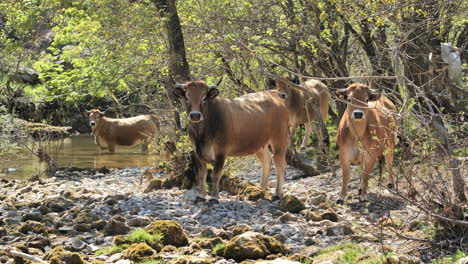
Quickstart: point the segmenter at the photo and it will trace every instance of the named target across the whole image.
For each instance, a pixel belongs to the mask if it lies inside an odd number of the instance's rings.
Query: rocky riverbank
[[[88,170],[58,170],[53,177],[33,181],[1,180],[0,262],[5,263],[23,263],[21,258],[12,256],[11,250],[33,256],[51,263],[120,263],[200,263],[233,263],[263,261],[259,263],[341,263],[351,252],[363,260],[377,260],[369,263],[418,263],[427,261],[426,257],[418,254],[419,242],[405,240],[396,234],[410,235],[414,237],[422,236],[421,225],[424,221],[410,206],[382,191],[377,195],[371,195],[369,202],[361,204],[355,199],[350,199],[347,206],[339,206],[332,202],[336,197],[340,179],[327,174],[296,180],[288,179],[285,186],[286,197],[280,202],[259,197],[246,200],[222,191],[219,205],[195,204],[196,190],[166,189],[143,193],[146,186],[138,184],[146,168],[127,168],[100,171]],[[258,186],[259,169],[250,165],[250,171],[241,173],[242,180]],[[351,190],[356,189],[357,179],[351,182]],[[293,175],[295,171],[289,171],[288,175]]]

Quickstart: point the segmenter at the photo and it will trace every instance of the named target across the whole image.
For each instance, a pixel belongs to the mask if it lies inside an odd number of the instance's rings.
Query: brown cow
[[[108,151],[114,153],[116,145],[127,146],[132,146],[142,141],[142,151],[146,151],[150,142],[156,137],[159,130],[159,119],[154,115],[140,115],[135,117],[118,119],[109,118],[105,116],[105,112],[95,109],[86,112],[89,116],[91,128],[95,138],[95,142],[100,150],[108,149]]]
[[[289,123],[291,127],[291,135],[295,135],[298,126],[301,124],[305,124],[305,134],[301,144],[302,149],[307,147],[307,143],[312,131],[311,121],[318,120],[322,130],[325,138],[325,142],[329,142],[328,134],[324,125],[326,121],[328,113],[328,105],[329,95],[327,86],[317,80],[309,80],[304,83],[304,86],[297,85],[284,78],[278,76],[274,77],[276,86],[278,91],[286,94],[286,102],[290,113],[289,118]],[[320,113],[319,119],[317,116],[313,108],[315,103],[317,103]]]
[[[397,127],[394,112],[396,108],[390,100],[379,93],[362,84],[352,84],[346,89],[341,89],[336,92],[339,98],[349,101],[347,107],[339,124],[337,134],[337,143],[339,147],[339,157],[343,175],[341,192],[337,203],[343,203],[347,192],[347,188],[350,178],[350,165],[353,164],[363,165],[363,172],[361,178],[361,186],[359,190],[360,197],[364,199],[367,192],[369,178],[377,160],[383,156],[385,159],[385,166],[389,172],[388,183],[389,188],[393,188],[393,179],[391,172]]]
[[[197,160],[199,187],[199,196],[197,200],[205,200],[206,192],[205,188],[207,173],[207,163],[214,164],[212,175],[213,185],[210,202],[216,202],[219,198],[219,183],[226,156],[243,156],[255,154],[260,162],[263,170],[261,182],[261,187],[264,192],[267,188],[271,165],[271,158],[268,147],[270,145],[272,149],[273,157],[277,173],[276,197],[281,197],[286,163],[285,159],[288,137],[288,112],[284,101],[278,93],[264,92],[252,93],[233,99],[221,99],[217,98],[219,91],[217,87],[221,80],[215,85],[208,85],[203,81],[195,81],[182,84],[176,84],[173,93],[186,105],[189,123],[189,136],[192,143]]]

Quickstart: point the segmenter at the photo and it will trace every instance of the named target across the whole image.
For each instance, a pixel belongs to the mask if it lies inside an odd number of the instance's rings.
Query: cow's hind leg
[[[143,152],[147,152],[148,150],[149,140],[144,140],[143,142],[142,140],[141,147],[141,151]]]
[[[372,154],[374,153],[369,153],[366,155],[364,155],[363,166],[364,164],[361,180],[361,186],[359,189],[359,194],[361,199],[365,199],[367,195],[368,183],[371,174],[376,162],[376,157]]]
[[[262,168],[261,188],[264,193],[267,189],[268,187],[268,183],[271,167],[271,163],[272,161],[270,153],[268,150],[268,145],[262,147],[259,151],[255,153],[257,158],[261,164]]]
[[[212,175],[212,184],[213,184],[211,193],[212,199],[211,197],[210,203],[214,202],[216,203],[219,198],[219,185],[223,168],[224,166],[226,156],[222,155],[217,155],[215,159]]]
[[[109,142],[108,147],[109,152],[114,153],[115,151],[115,144],[114,143],[110,143]]]
[[[273,147],[273,158],[276,170],[277,176],[277,183],[275,193],[275,197],[273,198],[282,198],[282,194],[283,186],[285,178],[286,158],[286,150],[287,142],[279,142],[271,147]]]
[[[307,144],[312,132],[312,126],[310,122],[307,122],[304,124],[305,128],[305,134],[303,140],[301,144],[301,149],[305,149],[307,146]]]
[[[395,186],[395,181],[393,177],[393,170],[392,172],[393,160],[394,156],[393,155],[393,148],[390,149],[386,151],[388,151],[385,155],[385,166],[387,170],[388,176],[387,182],[387,186],[389,189],[393,189]]]

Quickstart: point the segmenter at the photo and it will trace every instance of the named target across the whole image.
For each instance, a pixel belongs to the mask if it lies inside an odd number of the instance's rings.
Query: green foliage
[[[212,249],[213,252],[218,256],[223,256],[224,254],[225,249],[227,245],[226,243],[219,243],[215,245]]]
[[[112,254],[110,255],[121,252],[127,248],[128,248],[128,245],[123,245],[115,246],[116,245],[109,247],[100,249],[95,252],[96,257],[97,256],[105,254]]]
[[[163,235],[159,233],[149,234],[146,230],[142,229],[138,229],[136,230],[131,232],[127,237],[128,240],[133,243],[143,243],[154,244],[160,242],[163,237]]]
[[[452,254],[452,255],[437,259],[431,262],[434,264],[450,264],[454,263],[458,260],[462,258],[468,257],[468,253],[461,250],[457,250],[456,252]]]

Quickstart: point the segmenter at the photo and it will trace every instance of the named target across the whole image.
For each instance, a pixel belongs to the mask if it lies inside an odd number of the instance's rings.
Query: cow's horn
[[[223,79],[223,77],[221,77],[216,84],[212,85],[208,85],[208,89],[217,88],[217,87],[221,82]]]
[[[85,112],[89,114],[91,111],[86,109],[85,108]]]
[[[185,89],[187,86],[188,85],[176,82],[172,76],[173,75],[169,75],[169,76],[171,80],[174,84],[174,87],[177,88],[181,88]]]
[[[382,92],[378,89],[370,89],[370,93],[374,94],[378,94]]]

